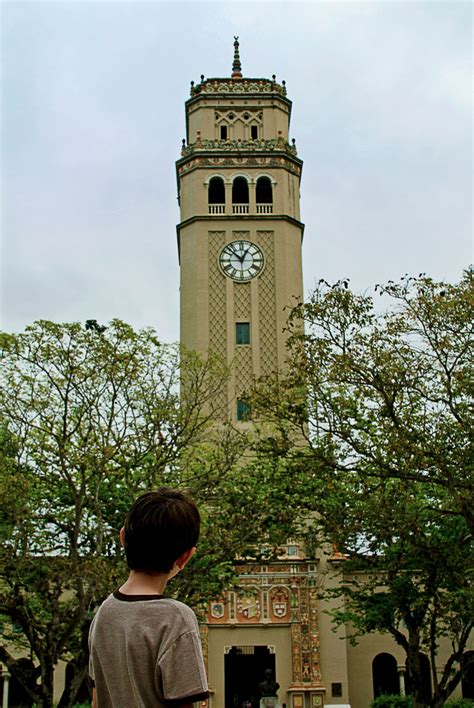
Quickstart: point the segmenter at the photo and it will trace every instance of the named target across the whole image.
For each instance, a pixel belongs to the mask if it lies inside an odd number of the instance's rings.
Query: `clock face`
[[[254,244],[248,241],[238,240],[227,244],[222,250],[219,257],[219,264],[224,274],[236,281],[243,282],[250,280],[262,272],[264,265],[264,259],[262,251]]]

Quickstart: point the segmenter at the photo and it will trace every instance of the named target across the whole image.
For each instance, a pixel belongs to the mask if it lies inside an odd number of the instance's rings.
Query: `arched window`
[[[400,693],[396,659],[391,654],[385,653],[381,653],[374,657],[372,664],[373,690],[374,698],[384,694],[398,695]]]
[[[238,176],[233,180],[232,191],[233,213],[248,213],[249,207],[249,188],[247,180],[243,176]]]
[[[225,204],[225,191],[224,182],[221,177],[212,177],[209,183],[208,204]]]
[[[273,203],[272,184],[270,178],[263,176],[258,178],[256,186],[256,195],[257,213],[272,213],[272,201]]]

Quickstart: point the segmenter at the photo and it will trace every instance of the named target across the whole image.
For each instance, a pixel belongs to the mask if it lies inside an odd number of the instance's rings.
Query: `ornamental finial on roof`
[[[234,36],[234,57],[233,61],[231,78],[242,78],[241,65],[239,53],[239,45],[238,36]]]

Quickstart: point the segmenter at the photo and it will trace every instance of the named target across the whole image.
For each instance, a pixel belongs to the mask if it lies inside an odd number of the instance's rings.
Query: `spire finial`
[[[231,78],[242,78],[241,67],[239,52],[239,45],[238,36],[234,36],[234,57],[233,61]]]

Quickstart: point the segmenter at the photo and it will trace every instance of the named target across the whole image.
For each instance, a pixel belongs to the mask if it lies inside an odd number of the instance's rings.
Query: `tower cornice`
[[[297,152],[295,141],[290,144],[281,137],[269,139],[239,140],[198,139],[194,142],[187,145],[183,144],[181,152],[182,158],[188,157],[196,153],[203,154],[212,152],[213,156],[217,153],[225,153],[226,158],[230,152],[238,155],[259,153],[260,154],[275,154],[275,152],[283,152],[294,158],[296,162],[302,164],[302,161],[296,158]]]
[[[249,222],[257,222],[261,224],[269,224],[274,221],[281,221],[289,223],[299,228],[301,233],[301,243],[303,239],[305,227],[304,223],[286,214],[256,215],[248,214],[242,215],[241,213],[238,217],[238,223]],[[215,224],[218,231],[217,224],[223,225],[226,222],[236,222],[236,218],[235,214],[229,215],[212,215],[212,223],[208,215],[195,215],[179,223],[176,227],[178,251],[178,257],[180,261],[180,242],[182,229],[197,222],[203,222]]]

